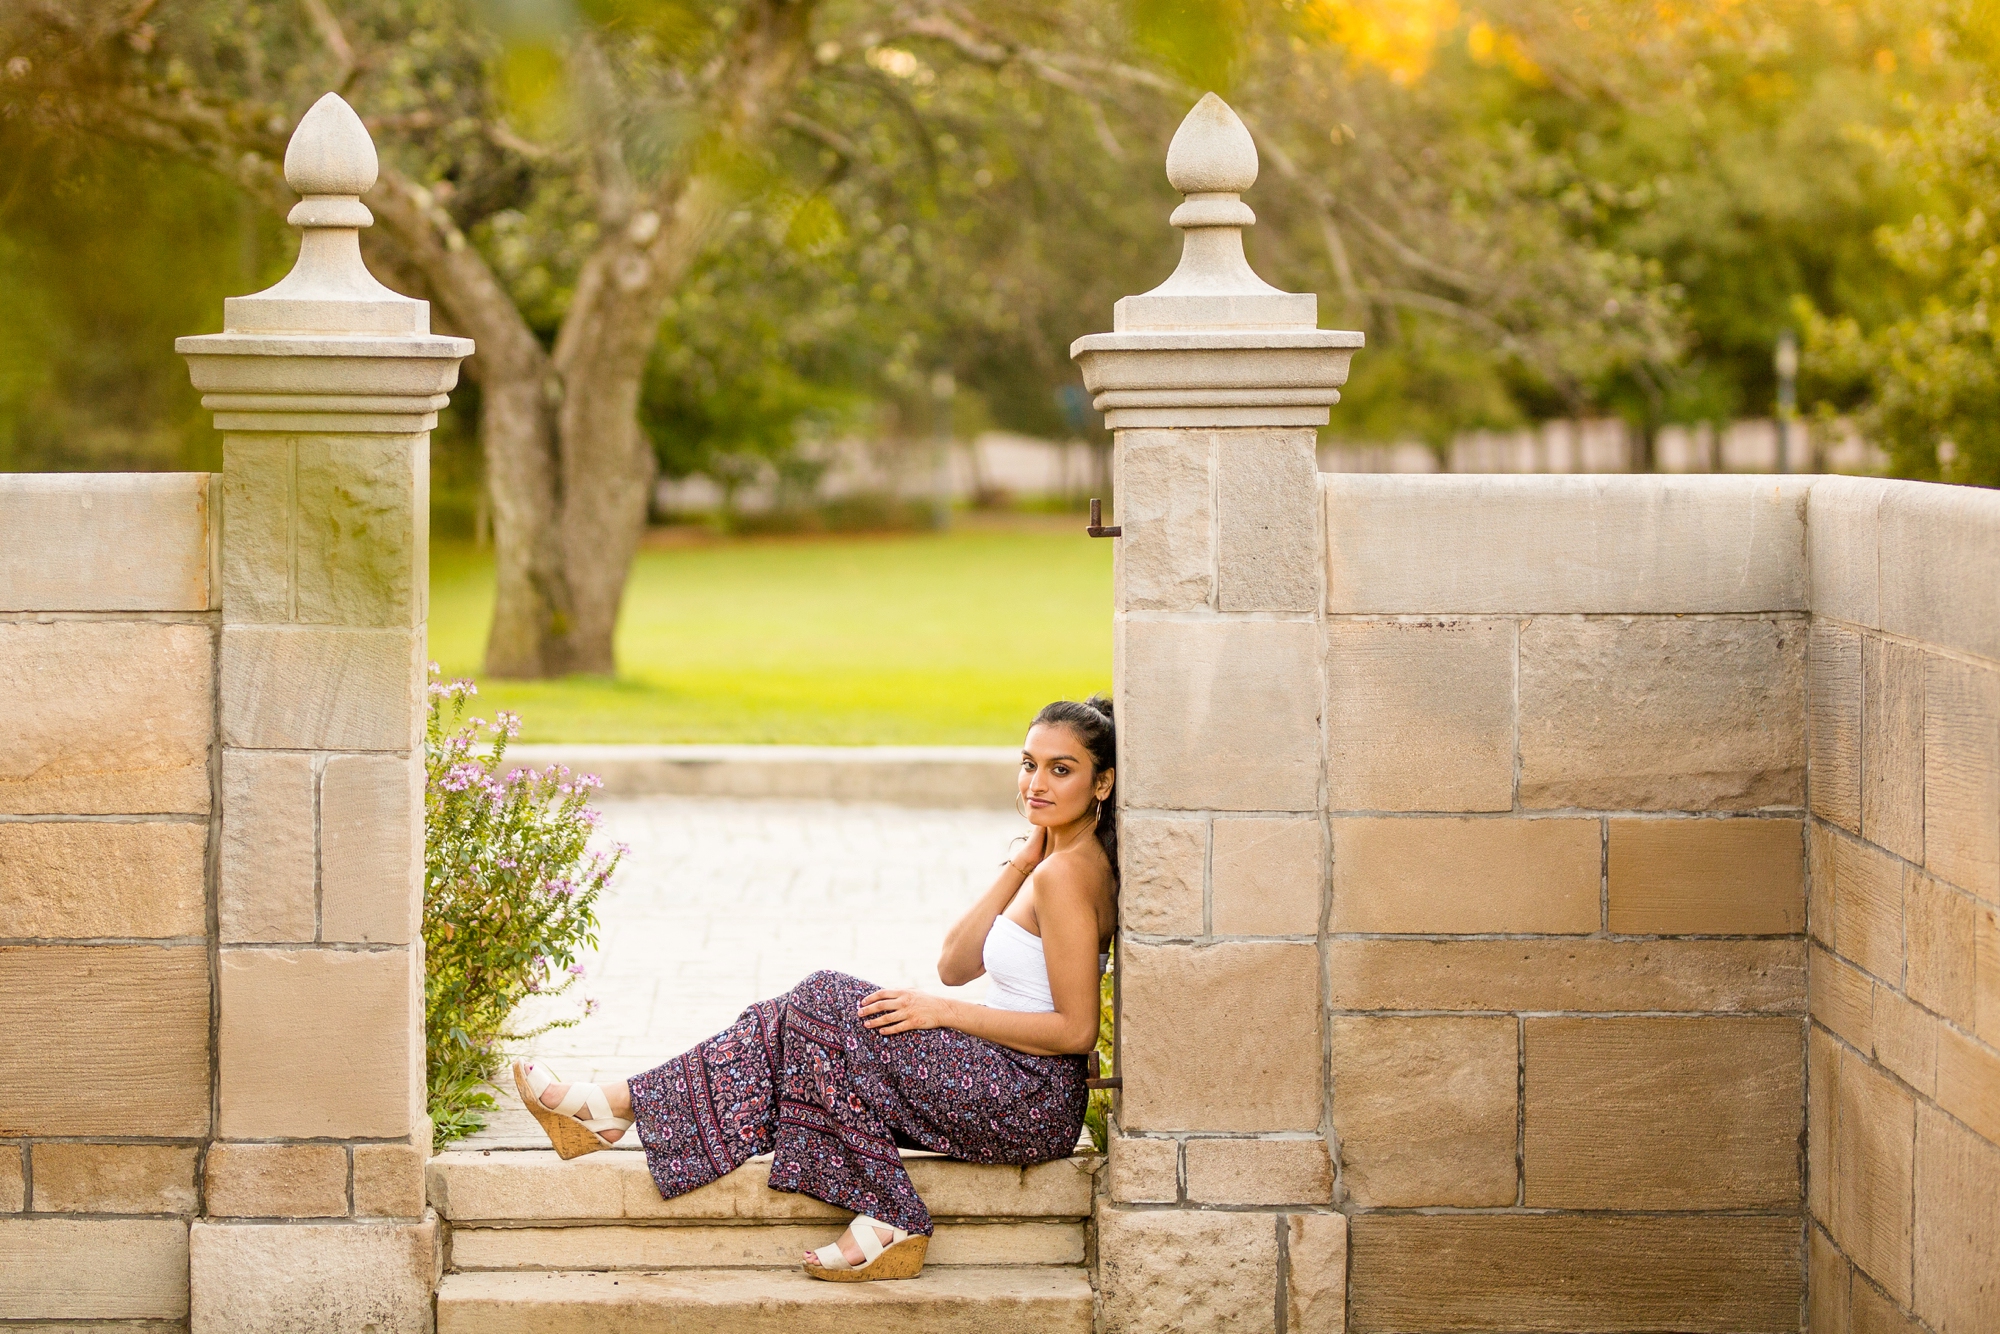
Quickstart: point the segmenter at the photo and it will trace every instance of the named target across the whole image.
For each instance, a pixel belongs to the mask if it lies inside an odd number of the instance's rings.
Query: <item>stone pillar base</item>
[[[434,1213],[417,1222],[386,1224],[194,1222],[190,1242],[190,1334],[429,1334],[434,1329],[432,1294],[441,1271],[440,1234]]]

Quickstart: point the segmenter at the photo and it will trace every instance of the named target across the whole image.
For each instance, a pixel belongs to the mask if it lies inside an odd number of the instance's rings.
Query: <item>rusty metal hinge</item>
[[[1122,535],[1122,526],[1113,526],[1107,527],[1102,524],[1101,501],[1093,497],[1089,503],[1089,524],[1086,529],[1087,536],[1094,538],[1114,538]]]

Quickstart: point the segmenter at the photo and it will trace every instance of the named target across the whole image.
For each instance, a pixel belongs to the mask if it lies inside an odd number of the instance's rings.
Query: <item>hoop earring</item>
[[[1025,806],[1025,798],[1017,791],[1014,806],[1020,816],[1025,820],[1030,819],[1028,812]]]
[[[1097,822],[1100,816],[1102,805],[1102,799],[1094,796],[1091,809],[1090,817],[1094,825]]]

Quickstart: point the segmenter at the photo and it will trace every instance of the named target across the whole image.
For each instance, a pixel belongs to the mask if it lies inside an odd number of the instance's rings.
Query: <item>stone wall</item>
[[[1808,1309],[1813,1334],[2000,1329],[2000,693],[2000,496],[1911,483],[1779,478],[1319,476],[1320,515],[1301,514],[1295,464],[1303,432],[1121,432],[1120,684],[1125,845],[1120,968],[1121,1105],[1099,1235],[1107,1329],[1315,1330],[1798,1331]]]
[[[0,736],[0,997],[0,1320],[62,1317],[180,1321],[188,1314],[189,1223],[201,1213],[203,1158],[213,1125],[211,885],[218,826],[213,743],[218,590],[212,572],[214,479],[205,474],[0,476]]]
[[[2000,494],[1866,480],[1821,480],[1812,488],[1810,536],[1813,625],[1809,651],[1811,1019],[1808,1054],[1810,1325],[1813,1334],[1927,1329],[1945,1334],[2000,1330]]]
[[[428,1153],[420,945],[428,434],[470,343],[428,335],[428,307],[380,288],[362,266],[357,242],[376,159],[358,116],[331,93],[303,119],[286,164],[307,238],[294,273],[270,292],[226,302],[223,333],[178,340],[224,438],[222,475],[0,477],[0,868],[0,1321],[145,1322],[133,1328],[274,1334],[345,1330],[416,1334],[431,1328],[438,1232],[423,1195]]]

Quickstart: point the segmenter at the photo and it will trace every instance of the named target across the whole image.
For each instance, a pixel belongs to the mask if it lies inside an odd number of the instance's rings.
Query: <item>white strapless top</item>
[[[984,1004],[992,1008],[1017,1012],[1042,1013],[1055,1011],[1042,939],[1003,915],[996,918],[983,945],[982,959],[990,982]],[[1109,955],[1099,954],[1100,975],[1108,965]]]

